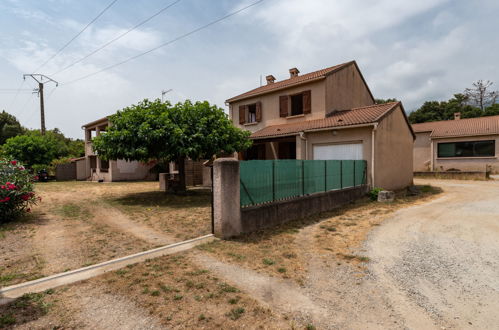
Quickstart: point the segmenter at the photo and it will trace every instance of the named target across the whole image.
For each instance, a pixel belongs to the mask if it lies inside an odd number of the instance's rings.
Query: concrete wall
[[[402,112],[402,107],[398,107],[380,121],[375,133],[374,164],[374,186],[390,190],[396,190],[401,189],[413,184],[413,149],[414,139],[409,127]]]
[[[267,126],[299,122],[305,120],[310,120],[324,118],[326,110],[325,103],[325,79],[285,89],[239,101],[230,104],[229,109],[230,116],[235,126],[253,132],[257,131]],[[307,90],[311,90],[311,113],[309,114],[289,117],[285,118],[279,116],[279,96],[299,93]],[[254,103],[258,101],[262,102],[262,121],[258,123],[254,123],[242,125],[239,124],[239,106]]]
[[[371,105],[375,103],[368,89],[355,65],[351,65],[326,77],[326,109],[328,112],[334,110],[344,110],[362,106]]]
[[[492,135],[490,136],[485,136],[465,137],[455,138],[433,139],[433,149],[434,171],[445,171],[449,169],[457,169],[463,171],[476,171],[485,172],[488,165],[491,169],[492,174],[499,173],[499,162],[498,158],[499,154],[499,135]],[[496,149],[494,157],[467,157],[445,158],[438,158],[438,143],[448,142],[469,141],[479,141],[481,140],[496,140],[495,145]]]
[[[76,161],[75,160],[76,166],[76,180],[81,180],[79,181],[85,180],[87,179],[86,166],[86,162],[84,158]]]
[[[289,200],[270,203],[265,205],[248,207],[241,209],[240,204],[240,185],[239,162],[234,159],[217,159],[214,163],[213,191],[214,197],[213,205],[214,209],[214,231],[216,236],[222,238],[228,238],[261,229],[270,227],[290,221],[337,208],[365,195],[369,188],[364,186],[309,195]]]
[[[416,139],[414,142],[413,158],[414,162],[413,164],[413,168],[415,172],[422,171],[431,171],[431,137],[430,139],[431,132],[423,132],[421,133],[416,133]]]
[[[155,174],[149,170],[155,165],[149,165],[141,162],[135,161],[118,160],[116,161],[109,161],[110,181],[126,181],[147,180],[151,180],[155,179]]]

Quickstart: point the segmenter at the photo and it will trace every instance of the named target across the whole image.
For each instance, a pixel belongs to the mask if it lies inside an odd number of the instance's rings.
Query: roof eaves
[[[305,80],[295,83],[294,83],[273,89],[268,90],[242,96],[237,96],[232,98],[225,101],[227,103],[231,103],[251,98],[257,96],[259,96],[272,93],[278,91],[306,84],[311,82],[315,82],[320,80],[324,80],[326,77],[325,75]]]
[[[412,135],[414,140],[416,139],[416,136],[411,124],[410,123],[407,116],[404,108],[401,101],[396,101],[398,102],[394,102],[392,107],[390,108],[377,118],[376,121],[378,122],[384,119],[384,117],[393,112],[399,105],[407,125]]]

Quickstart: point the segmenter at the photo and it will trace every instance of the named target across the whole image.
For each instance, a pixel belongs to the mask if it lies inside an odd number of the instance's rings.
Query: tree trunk
[[[186,191],[186,187],[185,170],[185,157],[180,157],[178,160],[179,181],[178,186],[178,192],[183,193],[187,192]]]

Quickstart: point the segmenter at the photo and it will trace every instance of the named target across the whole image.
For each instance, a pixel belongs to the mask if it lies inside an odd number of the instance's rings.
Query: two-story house
[[[92,139],[105,131],[109,125],[109,119],[105,117],[82,126],[85,132],[85,158],[77,162],[77,178],[81,180],[100,181],[108,182],[119,181],[146,180],[150,180],[155,179],[156,175],[150,171],[155,164],[147,164],[136,161],[116,160],[106,160],[99,158],[97,154],[93,151],[92,144]],[[80,162],[85,163],[80,165]]]
[[[413,183],[413,150],[414,135],[401,102],[375,104],[375,100],[355,61],[346,63],[302,75],[297,68],[289,69],[289,79],[278,81],[272,75],[266,76],[267,84],[226,100],[228,102],[230,115],[234,124],[239,127],[252,132],[253,147],[239,155],[240,159],[271,159],[366,160],[368,164],[368,183],[373,186],[389,189],[401,189]]]

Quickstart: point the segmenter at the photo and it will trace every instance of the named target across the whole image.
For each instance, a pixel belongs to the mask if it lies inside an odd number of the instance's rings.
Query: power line
[[[44,62],[35,70],[34,71],[36,72],[40,70],[40,69],[54,58],[59,54],[72,42],[78,37],[92,24],[106,12],[109,8],[115,4],[118,0],[114,0],[106,7],[93,19],[79,32],[72,38],[62,47],[54,54]]]
[[[259,0],[240,9],[230,13],[211,22],[197,28],[191,31],[153,48],[149,50],[131,57],[127,59],[94,72],[81,77],[59,85],[66,85],[71,84],[98,74],[131,61],[164,47],[198,32],[206,28],[226,19],[252,7],[266,0]]]
[[[100,51],[128,34],[129,33],[148,22],[168,9],[182,0],[177,0],[164,7],[154,14],[146,19],[142,21],[123,33],[112,39],[100,47],[91,52],[72,63],[68,65],[62,69],[50,75],[56,75],[70,68],[76,64],[81,62]]]
[[[15,95],[12,101],[9,105],[8,110],[10,110],[10,108],[15,104],[15,100],[16,101],[20,91],[23,86],[25,82],[24,78],[23,80],[19,86]]]

